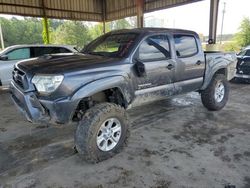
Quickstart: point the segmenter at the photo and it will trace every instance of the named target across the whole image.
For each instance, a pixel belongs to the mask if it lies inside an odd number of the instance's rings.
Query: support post
[[[137,10],[137,27],[139,28],[143,28],[144,24],[144,0],[136,0]]]
[[[210,13],[209,30],[209,38],[208,43],[211,44],[215,44],[216,42],[217,26],[218,12],[219,4],[219,0],[210,0]]]
[[[102,7],[102,11],[103,15],[102,13],[103,19],[102,17],[103,23],[103,34],[107,33],[106,32],[105,24],[106,20],[106,0],[101,1],[103,2]]]
[[[43,27],[46,27],[44,28],[46,40],[46,42],[44,43],[49,44],[50,43],[49,32],[48,25],[48,21],[47,17],[44,17],[43,20],[44,22]]]
[[[44,42],[45,44],[49,44],[50,42],[49,34],[48,21],[46,14],[46,12],[44,0],[41,0],[42,5],[43,9],[43,28],[44,26],[43,30],[43,34]]]
[[[0,34],[1,46],[2,50],[5,48],[4,43],[3,36],[2,27],[0,23]]]

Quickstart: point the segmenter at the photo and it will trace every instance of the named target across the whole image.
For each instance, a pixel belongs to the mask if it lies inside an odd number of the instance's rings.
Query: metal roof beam
[[[135,16],[139,14],[140,19],[137,21],[142,23],[139,25],[143,25],[143,23],[140,21],[143,15],[142,13],[150,12],[183,5],[193,3],[202,0],[44,0],[45,5],[46,16],[47,18],[64,19],[78,20],[87,21],[96,21],[100,22],[107,21],[111,21],[131,16]],[[43,17],[44,8],[39,4],[40,0],[0,0],[0,13],[7,14],[12,14],[17,15],[39,17]]]

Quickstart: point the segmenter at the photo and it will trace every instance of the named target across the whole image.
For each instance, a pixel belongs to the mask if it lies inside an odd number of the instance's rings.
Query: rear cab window
[[[177,57],[181,58],[190,57],[196,55],[199,51],[198,52],[198,47],[197,42],[195,37],[191,35],[187,35],[177,34],[178,35],[174,35],[174,41],[176,52]]]
[[[168,36],[161,34],[163,35],[157,35],[151,36],[145,39],[140,45],[137,52],[139,60],[144,61],[156,61],[170,59],[171,57],[170,52],[170,48],[169,41],[167,37]]]

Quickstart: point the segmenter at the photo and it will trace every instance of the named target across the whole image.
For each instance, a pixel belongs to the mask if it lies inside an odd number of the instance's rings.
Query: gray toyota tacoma
[[[158,100],[189,92],[195,91],[200,93],[203,105],[209,110],[215,111],[223,108],[227,104],[229,93],[229,86],[228,81],[235,76],[236,56],[217,52],[203,52],[198,35],[194,32],[185,30],[152,28],[112,31],[96,39],[86,46],[80,53],[48,55],[20,62],[15,67],[13,73],[13,80],[11,84],[11,91],[13,100],[18,107],[26,116],[28,120],[34,123],[59,124],[69,124],[76,121],[78,125],[75,134],[75,147],[80,155],[86,160],[93,162],[101,161],[113,156],[122,149],[127,140],[130,124],[126,110],[132,107]]]

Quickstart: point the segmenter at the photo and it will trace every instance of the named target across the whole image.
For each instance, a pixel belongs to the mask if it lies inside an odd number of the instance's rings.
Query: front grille
[[[249,74],[250,76],[250,67],[248,66],[242,66],[237,70],[240,72],[242,72],[242,74]]]
[[[14,70],[12,74],[13,81],[17,84],[20,88],[25,89],[25,83],[24,83],[26,78],[25,77],[25,73],[20,70],[16,68],[14,68]]]

